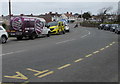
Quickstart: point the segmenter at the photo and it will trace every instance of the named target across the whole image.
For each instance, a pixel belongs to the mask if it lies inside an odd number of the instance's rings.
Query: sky
[[[95,14],[95,15],[99,13],[99,10],[105,7],[112,7],[112,11],[111,9],[110,13],[116,12],[118,8],[118,1],[120,0],[11,0],[12,2],[12,14],[16,15],[23,14],[31,14],[31,13],[35,15],[38,15],[46,13],[51,12],[66,13],[67,11],[70,12],[77,13],[81,13],[82,10],[82,13],[86,12],[90,12],[91,14]],[[8,15],[8,1],[10,0],[2,0],[2,3],[0,3],[0,15]]]
[[[10,0],[13,2],[116,2],[120,1],[120,0]],[[8,2],[8,0],[0,0],[3,2]]]

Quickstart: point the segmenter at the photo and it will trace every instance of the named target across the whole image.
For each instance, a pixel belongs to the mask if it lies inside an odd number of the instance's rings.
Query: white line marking
[[[80,37],[83,38],[91,34],[90,32],[91,31],[85,30],[88,31],[88,34],[87,34],[83,36]]]
[[[83,36],[80,37],[83,38],[87,36],[88,35],[85,35]]]
[[[55,44],[59,44],[69,42],[74,40],[76,39],[69,39],[71,40],[60,41],[62,42],[58,42]]]
[[[19,53],[24,51],[26,50],[18,50],[20,51],[11,52],[3,54],[0,54],[0,56],[8,55],[16,53]]]
[[[68,39],[70,40],[60,41],[62,42],[58,42],[55,44],[59,44],[69,42],[77,39]],[[88,34],[87,34],[83,36],[80,37],[83,38],[91,34],[90,32],[91,31],[85,30],[88,31]]]

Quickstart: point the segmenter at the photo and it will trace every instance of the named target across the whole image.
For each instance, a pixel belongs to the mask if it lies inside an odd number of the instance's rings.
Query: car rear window
[[[0,26],[0,30],[4,30],[1,28]]]

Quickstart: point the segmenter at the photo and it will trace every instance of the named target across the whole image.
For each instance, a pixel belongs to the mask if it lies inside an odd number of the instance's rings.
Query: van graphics
[[[39,21],[41,20],[37,20],[35,21],[35,25],[36,29],[35,27],[36,31],[37,32],[42,32],[42,30],[44,26],[43,22]]]
[[[19,30],[22,26],[23,23],[22,22],[21,18],[17,17],[13,19],[12,24],[12,28],[16,30]]]

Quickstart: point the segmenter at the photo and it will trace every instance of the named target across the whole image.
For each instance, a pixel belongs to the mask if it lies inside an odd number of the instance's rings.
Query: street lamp
[[[11,0],[9,0],[9,21],[11,17]]]

